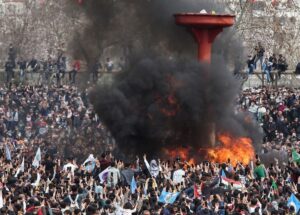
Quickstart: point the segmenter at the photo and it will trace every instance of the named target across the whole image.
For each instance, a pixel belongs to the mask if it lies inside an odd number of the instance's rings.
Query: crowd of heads
[[[299,209],[294,205],[288,204],[289,199],[293,194],[298,198],[300,170],[297,161],[292,159],[291,152],[299,150],[300,129],[298,119],[300,90],[283,88],[277,91],[272,89],[262,88],[245,90],[240,95],[237,106],[240,111],[250,112],[255,120],[259,122],[265,134],[262,152],[266,154],[271,153],[271,159],[264,163],[263,155],[257,155],[249,165],[240,163],[233,165],[229,160],[223,163],[207,162],[189,163],[179,158],[150,159],[145,156],[130,162],[121,160],[113,156],[114,142],[89,103],[87,91],[80,91],[75,87],[66,86],[59,88],[39,86],[11,86],[0,89],[0,137],[1,141],[0,160],[1,171],[0,196],[0,214],[7,214],[121,214],[263,214],[295,214]],[[272,157],[272,153],[277,150],[287,154],[287,160],[282,162]]]
[[[291,89],[283,87],[277,90],[273,89],[264,88],[250,89],[245,90],[242,94],[240,98],[240,108],[249,111],[253,116],[261,125],[265,135],[264,140],[264,145],[272,146],[272,148],[277,149],[282,149],[288,147],[297,147],[300,139],[300,125],[299,118],[300,110],[299,99],[300,93],[299,89]]]

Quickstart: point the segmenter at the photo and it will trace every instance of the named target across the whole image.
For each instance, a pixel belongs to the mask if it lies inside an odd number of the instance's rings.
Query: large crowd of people
[[[300,137],[300,90],[287,88],[273,89],[264,87],[247,89],[241,92],[236,104],[238,111],[249,113],[259,124],[264,135],[262,142],[262,149],[249,164],[238,163],[234,164],[229,160],[223,163],[208,161],[190,163],[180,158],[150,159],[145,155],[131,162],[121,160],[111,154],[115,144],[114,139],[102,123],[88,99],[89,89],[80,90],[74,85],[77,71],[80,70],[80,61],[75,61],[73,65],[75,72],[70,75],[70,85],[61,85],[59,78],[56,85],[47,84],[33,86],[22,83],[23,74],[28,70],[41,69],[37,60],[26,61],[20,58],[17,62],[13,47],[9,47],[9,61],[4,65],[7,73],[7,85],[0,88],[0,214],[17,215],[128,215],[132,214],[147,215],[189,215],[236,214],[273,215],[299,214],[300,210]],[[250,59],[249,70],[259,63],[263,71],[269,66],[274,67],[275,57],[264,60],[264,48],[258,43],[255,58]],[[55,65],[55,71],[63,77],[65,70],[65,58],[62,54],[55,62],[50,59],[43,69],[46,81],[48,72],[54,68],[49,65]],[[21,83],[17,85],[10,82],[17,64]],[[103,66],[98,62],[92,69],[93,78],[98,79],[97,73]],[[108,57],[105,64],[106,69],[111,72],[113,68],[112,62]],[[288,155],[285,159],[275,156],[277,152]],[[268,163],[264,163],[263,155],[269,154]]]
[[[300,184],[299,152],[300,128],[300,106],[299,102],[300,90],[284,88],[277,90],[262,88],[243,90],[236,104],[240,111],[249,112],[260,124],[264,132],[263,153],[271,153],[275,150],[287,153],[289,158],[287,161],[273,159],[270,164],[265,164],[258,154],[249,165],[240,163],[233,165],[229,160],[223,164],[207,161],[189,164],[180,158],[166,160],[152,159],[148,160],[147,156],[137,158],[134,162],[128,163],[113,156],[111,152],[114,146],[114,141],[89,103],[87,90],[80,91],[73,86],[52,87],[46,86],[9,85],[0,89],[0,214],[36,214],[40,215],[71,214],[103,215],[108,214],[124,215],[135,214],[181,214],[297,214],[300,208],[299,194]]]

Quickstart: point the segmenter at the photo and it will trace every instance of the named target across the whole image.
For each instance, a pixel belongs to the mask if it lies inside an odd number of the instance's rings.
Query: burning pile
[[[168,150],[169,149],[164,149],[164,153],[169,157],[173,159],[181,158],[180,159],[180,160],[185,161],[189,164],[196,164],[195,159],[190,156],[191,148],[189,147],[185,148],[183,147],[179,147],[179,148]]]
[[[221,145],[214,148],[211,148],[207,150],[208,156],[212,161],[220,163],[225,162],[227,162],[229,158],[231,162],[231,163],[235,165],[238,163],[249,164],[252,159],[254,158],[255,154],[251,139],[246,137],[240,137],[236,138],[232,136],[229,134],[223,134],[218,137],[219,142],[220,141]]]
[[[214,46],[212,64],[208,66],[200,63],[194,59],[195,43],[188,33],[174,24],[173,14],[179,12],[183,13],[195,10],[195,8],[205,8],[210,11],[215,10],[222,14],[223,7],[210,0],[203,1],[191,0],[163,0],[142,1],[138,0],[130,1],[116,1],[96,0],[94,1],[84,1],[84,7],[82,7],[90,22],[82,34],[75,38],[74,52],[79,55],[86,53],[89,66],[93,66],[93,59],[97,59],[102,52],[97,53],[99,47],[94,44],[116,44],[115,40],[122,35],[119,46],[123,47],[126,60],[126,65],[123,72],[115,75],[112,84],[103,84],[93,89],[89,94],[89,98],[102,121],[115,139],[116,143],[115,154],[124,159],[134,159],[136,155],[143,155],[156,156],[161,155],[162,149],[168,149],[170,154],[168,158],[175,158],[179,155],[184,160],[189,161],[189,158],[199,158],[223,161],[232,156],[239,153],[233,149],[244,144],[244,138],[229,138],[230,146],[223,141],[221,145],[215,149],[211,149],[208,143],[211,136],[211,126],[213,122],[216,132],[226,131],[235,137],[250,136],[255,144],[261,140],[257,127],[245,122],[242,116],[234,112],[235,99],[240,89],[240,85],[233,77],[230,70],[226,66],[229,57],[236,70],[243,65],[240,60],[242,48],[230,31],[224,33],[216,42]],[[251,157],[254,153],[252,147],[246,147],[241,155]],[[236,159],[246,163],[250,159],[241,157]],[[119,10],[126,7],[128,10]],[[233,53],[238,56],[232,57]],[[252,153],[248,153],[250,148]]]
[[[252,159],[254,158],[255,154],[251,139],[246,137],[234,137],[229,134],[222,134],[218,136],[218,141],[220,142],[219,146],[212,148],[208,148],[194,149],[194,150],[190,147],[181,147],[174,149],[164,149],[164,153],[169,157],[173,159],[180,158],[183,162],[184,160],[190,164],[195,164],[195,161],[199,161],[203,159],[200,158],[204,158],[217,163],[221,163],[226,162],[230,160],[231,164],[235,165],[238,163],[245,164],[249,164]]]

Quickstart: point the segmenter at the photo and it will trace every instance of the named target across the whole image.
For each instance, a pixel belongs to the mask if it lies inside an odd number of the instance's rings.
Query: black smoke
[[[85,53],[89,59],[95,59],[101,56],[101,47],[115,43],[121,47],[125,54],[127,62],[126,70],[116,76],[112,84],[102,85],[94,89],[90,97],[100,117],[116,139],[118,153],[127,156],[146,153],[158,154],[165,148],[190,147],[194,150],[208,146],[210,125],[214,123],[217,133],[230,133],[237,136],[249,136],[258,144],[260,137],[254,124],[245,121],[245,116],[235,114],[235,100],[239,90],[239,85],[233,77],[231,72],[240,67],[242,63],[237,56],[242,56],[242,47],[233,31],[228,30],[218,37],[213,50],[214,55],[211,65],[204,65],[196,61],[196,45],[192,37],[186,29],[175,25],[173,14],[179,12],[198,12],[202,9],[224,13],[224,5],[214,3],[214,1],[178,0],[86,0],[81,10],[85,11],[90,21],[85,30],[74,40],[83,50],[77,49],[75,53]],[[96,49],[94,44],[99,44]]]

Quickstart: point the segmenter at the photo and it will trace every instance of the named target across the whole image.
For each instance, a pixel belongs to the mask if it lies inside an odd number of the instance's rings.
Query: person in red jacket
[[[75,84],[76,80],[76,75],[79,70],[80,72],[80,69],[81,65],[79,60],[75,60],[73,64],[73,68],[71,72],[70,71],[70,75],[69,78],[71,83],[74,84]]]

